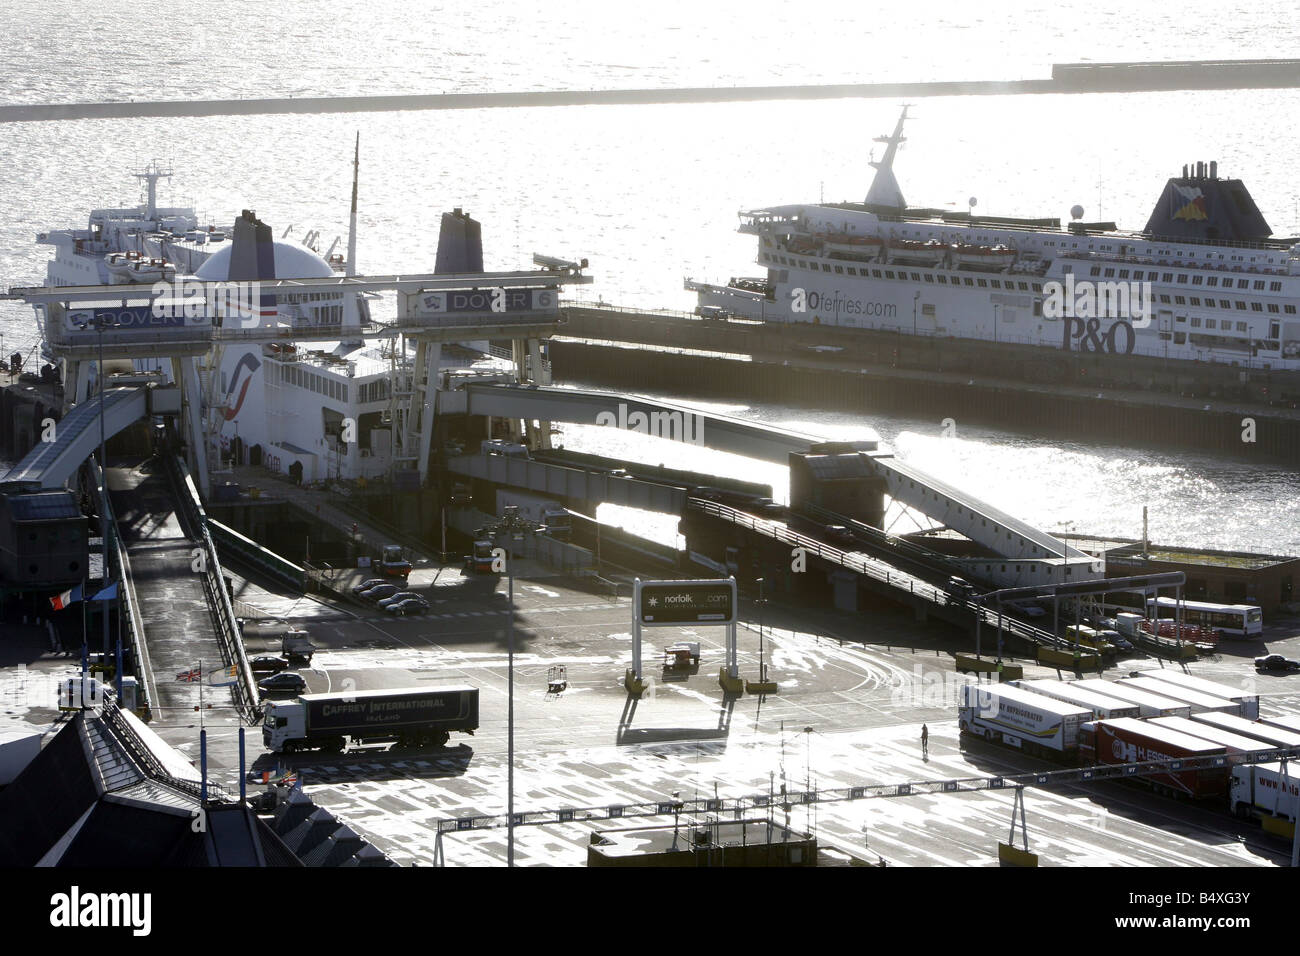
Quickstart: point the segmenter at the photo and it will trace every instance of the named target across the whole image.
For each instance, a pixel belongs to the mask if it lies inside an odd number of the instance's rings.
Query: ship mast
[[[354,154],[354,175],[352,190],[347,255],[345,266],[345,276],[356,276],[357,224],[359,168],[359,131],[356,136],[356,142]],[[357,292],[347,289],[344,294],[342,330],[343,334],[342,343],[347,346],[360,346],[363,341],[360,332],[361,324]]]
[[[903,128],[907,115],[908,105],[904,105],[892,136],[877,136],[874,141],[886,144],[886,149],[881,161],[871,160],[869,164],[877,170],[865,200],[866,204],[894,208],[901,210],[905,209],[906,205],[892,168],[899,144],[904,143]]]
[[[156,219],[157,207],[157,183],[160,178],[169,178],[173,175],[170,169],[164,171],[156,159],[151,166],[147,166],[143,171],[132,174],[137,178],[145,181],[147,190],[147,204],[144,218],[148,220]]]

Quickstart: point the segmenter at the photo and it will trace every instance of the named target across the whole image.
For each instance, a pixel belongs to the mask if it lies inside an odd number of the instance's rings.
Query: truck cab
[[[263,743],[267,749],[276,752],[281,752],[288,741],[303,739],[306,735],[305,705],[296,700],[284,702],[268,702],[265,707],[263,726]]]
[[[381,573],[385,577],[400,578],[404,579],[408,577],[412,568],[411,563],[404,558],[402,548],[397,545],[385,545],[383,549],[380,564]]]
[[[469,564],[473,571],[480,573],[488,573],[493,570],[495,545],[491,540],[481,539],[474,542]]]

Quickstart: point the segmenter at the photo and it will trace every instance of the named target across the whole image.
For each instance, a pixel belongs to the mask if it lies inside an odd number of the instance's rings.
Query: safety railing
[[[942,607],[961,607],[985,623],[1034,644],[1061,646],[1065,643],[1055,635],[980,604],[978,600],[937,588],[881,561],[856,552],[848,552],[792,530],[785,526],[715,502],[692,498],[688,503],[693,508],[793,546],[899,591]]]
[[[92,500],[107,518],[111,529],[112,548],[106,545],[105,564],[111,567],[119,584],[118,599],[121,612],[119,626],[127,630],[122,643],[131,647],[133,654],[134,672],[142,699],[137,702],[142,713],[149,714],[156,698],[156,692],[143,623],[126,553],[121,541],[112,509],[111,496],[106,493],[103,473],[93,456],[86,461],[90,477]]]

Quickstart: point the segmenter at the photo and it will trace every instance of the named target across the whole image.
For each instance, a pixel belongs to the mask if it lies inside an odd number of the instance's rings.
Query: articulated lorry
[[[360,743],[388,742],[404,746],[444,746],[453,731],[472,734],[478,727],[479,691],[466,685],[303,695],[292,701],[267,704],[263,728],[263,742],[270,751],[285,753],[307,749],[343,750],[349,742]]]
[[[961,688],[961,704],[959,710],[959,727],[961,731],[1032,752],[1071,758],[1077,752],[1079,727],[1095,718],[1091,710],[1017,687],[985,684],[964,684]]]
[[[1127,764],[1174,759],[1223,756],[1226,760],[1222,766],[1189,768],[1157,772],[1134,778],[1161,792],[1198,799],[1218,797],[1222,799],[1227,790],[1228,769],[1226,748],[1222,745],[1145,720],[1121,718],[1091,722],[1082,728],[1079,755],[1084,764]]]

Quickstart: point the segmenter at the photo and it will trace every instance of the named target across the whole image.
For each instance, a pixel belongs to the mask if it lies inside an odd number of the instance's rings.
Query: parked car
[[[389,583],[385,578],[372,578],[366,580],[355,586],[351,589],[353,594],[359,596],[362,592],[379,585]]]
[[[390,583],[384,583],[373,587],[365,591],[361,592],[359,596],[363,599],[371,602],[375,602],[391,596],[397,593],[401,590],[398,586]]]
[[[412,614],[424,614],[429,608],[429,603],[419,596],[414,596],[387,606],[386,611],[397,616],[404,616]]]
[[[1279,654],[1271,654],[1255,658],[1254,663],[1257,670],[1266,671],[1279,671],[1283,672],[1300,671],[1300,661],[1288,659]]]
[[[250,659],[250,667],[253,672],[258,673],[278,673],[289,667],[289,661],[279,657],[261,656]]]
[[[306,691],[306,680],[300,675],[293,672],[282,672],[258,681],[258,686],[263,695],[280,694],[300,694]]]
[[[412,591],[398,591],[398,592],[377,602],[378,606],[385,609],[392,605],[405,600],[409,598],[420,597],[420,595]]]

